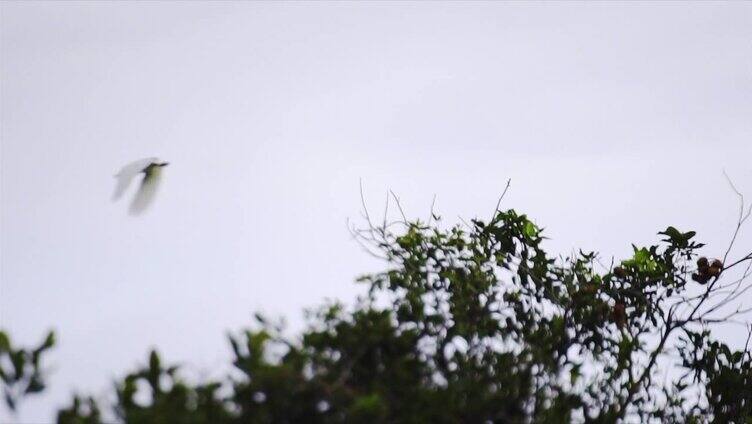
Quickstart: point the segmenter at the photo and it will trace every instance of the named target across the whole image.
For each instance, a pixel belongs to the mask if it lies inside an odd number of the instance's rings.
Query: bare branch
[[[430,210],[429,217],[427,221],[428,225],[430,226],[433,219],[435,215],[434,210],[434,208],[437,196],[434,194],[431,205]]]
[[[465,219],[458,215],[458,219],[469,229],[473,228],[469,225],[469,223],[467,223]]]
[[[502,200],[507,192],[510,186],[511,182],[511,178],[509,178],[503,191],[496,204],[494,212],[491,218],[491,220],[498,214],[500,205]]]
[[[372,235],[372,229],[365,230],[361,230],[357,229],[354,225],[351,225],[349,219],[347,220],[348,229],[352,236],[355,241],[370,255],[378,259],[384,260],[388,260],[388,257],[373,251],[369,245],[365,243],[365,241],[378,242]],[[363,232],[369,233],[369,235],[364,237]]]
[[[741,263],[749,260],[752,261],[752,253],[751,253],[747,255],[729,265],[724,267],[724,270],[726,270],[735,266]]]
[[[396,203],[405,224],[407,224],[408,221],[402,207],[399,199],[394,192],[390,189],[389,191],[393,197]]]
[[[723,263],[725,264],[729,254],[732,249],[738,235],[742,226],[752,213],[752,203],[745,213],[745,203],[744,196],[736,187],[724,169],[723,173],[732,190],[739,198],[739,216],[737,222],[737,224],[728,247],[723,257]],[[748,257],[752,256],[752,253],[746,256]]]
[[[382,230],[385,231],[387,226],[387,219],[389,203],[389,194],[387,191],[385,202],[385,206],[383,218]]]
[[[362,207],[362,211],[361,211],[368,224],[370,229],[373,230],[374,228],[372,224],[372,221],[368,212],[368,208],[367,208],[364,196],[363,189],[362,179],[359,180],[360,190],[360,195]]]

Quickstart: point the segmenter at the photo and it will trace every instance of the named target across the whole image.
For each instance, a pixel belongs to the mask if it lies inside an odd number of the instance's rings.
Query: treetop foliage
[[[748,286],[752,253],[737,259],[700,257],[695,233],[667,227],[656,245],[633,247],[632,257],[605,265],[596,253],[580,251],[569,257],[553,257],[543,249],[544,231],[522,213],[497,210],[489,221],[479,220],[443,229],[440,217],[433,214],[428,222],[401,220],[376,226],[368,216],[366,228],[352,230],[357,239],[372,254],[386,260],[386,270],[358,278],[369,290],[354,306],[328,303],[311,314],[307,330],[295,337],[285,335],[283,329],[258,315],[254,327],[229,337],[235,372],[220,381],[187,382],[177,367],[164,365],[157,352],[150,352],[148,363],[117,382],[114,405],[76,395],[70,406],[58,412],[58,423],[143,422],[197,423],[394,422],[414,423],[647,422],[750,422],[752,415],[752,355],[748,345],[737,351],[712,337],[713,326],[743,317],[746,311],[737,302]],[[737,232],[746,218],[741,214]]]

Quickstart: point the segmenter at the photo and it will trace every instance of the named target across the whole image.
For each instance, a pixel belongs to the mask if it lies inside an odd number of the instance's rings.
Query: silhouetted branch
[[[506,185],[501,195],[498,199],[497,203],[495,207],[494,212],[491,218],[491,220],[498,214],[500,205],[502,200],[507,192],[510,186],[511,182],[511,178],[510,177],[507,181]]]

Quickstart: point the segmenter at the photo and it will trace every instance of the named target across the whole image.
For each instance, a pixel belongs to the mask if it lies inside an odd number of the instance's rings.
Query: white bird
[[[118,200],[124,193],[130,185],[131,181],[139,174],[144,173],[140,186],[131,203],[129,210],[131,215],[136,215],[141,213],[152,203],[161,180],[161,173],[162,167],[167,166],[168,162],[160,162],[158,158],[152,157],[139,160],[125,166],[114,176],[117,180],[115,191],[113,197],[113,201]]]

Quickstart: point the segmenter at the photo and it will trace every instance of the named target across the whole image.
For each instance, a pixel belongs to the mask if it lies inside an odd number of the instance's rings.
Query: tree
[[[53,332],[49,332],[41,343],[35,348],[13,348],[10,337],[5,331],[0,330],[0,386],[2,390],[5,403],[11,411],[15,410],[21,399],[25,396],[43,391],[45,387],[44,378],[44,372],[41,366],[41,360],[46,351],[55,345],[55,337]]]
[[[634,248],[632,257],[604,266],[595,253],[581,251],[570,257],[556,258],[543,251],[543,229],[515,210],[499,211],[497,206],[492,218],[444,229],[433,211],[428,222],[401,220],[377,225],[367,216],[366,228],[352,230],[364,247],[387,262],[387,270],[359,278],[370,290],[350,308],[337,303],[324,305],[310,316],[310,327],[298,337],[286,337],[282,328],[259,315],[253,328],[229,337],[237,373],[221,381],[187,383],[177,367],[165,367],[157,353],[151,351],[147,365],[127,375],[116,386],[117,402],[102,406],[93,399],[75,397],[71,405],[57,414],[59,423],[100,423],[103,409],[117,422],[191,423],[396,422],[478,423],[659,421],[664,422],[750,422],[752,418],[752,354],[748,343],[740,351],[712,338],[711,328],[745,314],[737,304],[752,266],[752,252],[732,261],[729,248],[721,259],[698,257],[695,233],[667,227],[656,245]],[[734,238],[750,214],[742,207]],[[664,382],[661,369],[669,365],[672,371]],[[149,401],[138,402],[138,393]]]

